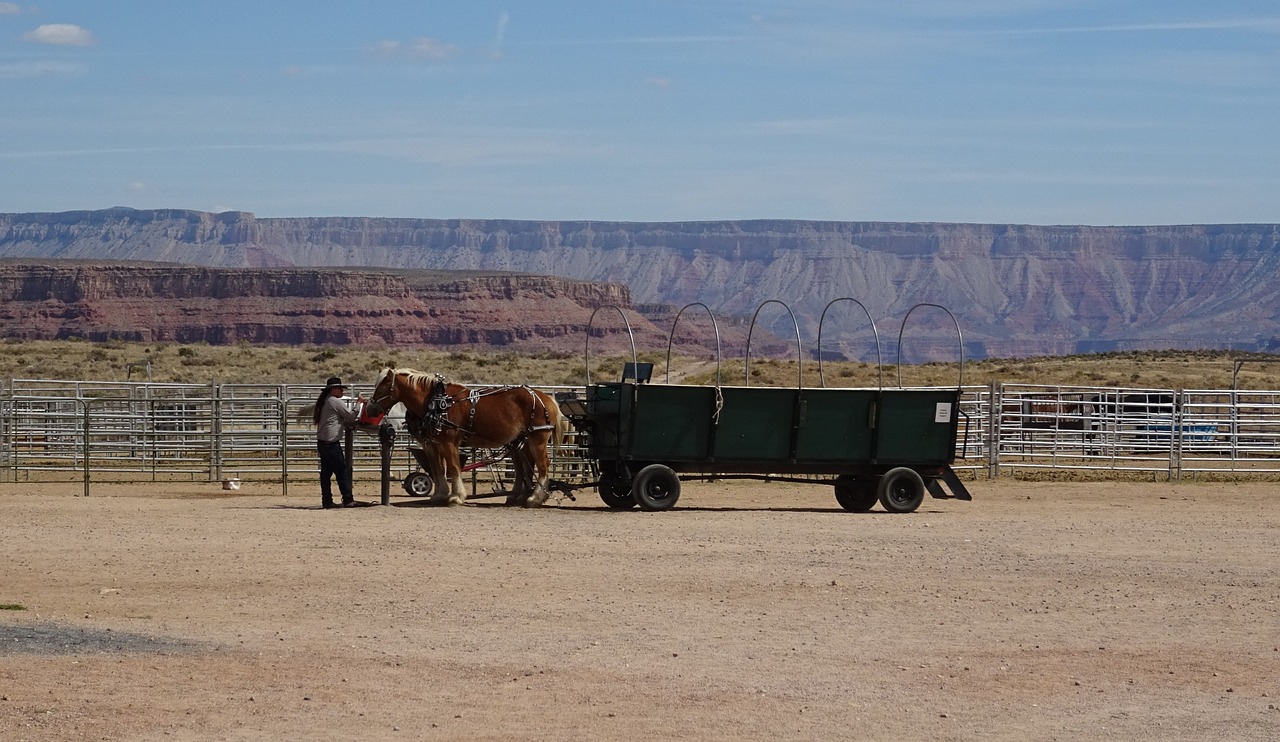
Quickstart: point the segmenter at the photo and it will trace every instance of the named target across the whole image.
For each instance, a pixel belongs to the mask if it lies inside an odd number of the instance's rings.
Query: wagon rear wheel
[[[852,475],[845,474],[836,478],[834,485],[835,497],[840,506],[845,510],[851,512],[867,512],[874,506],[878,498],[877,488],[874,480],[860,479]]]
[[[597,491],[601,499],[607,507],[617,510],[624,510],[634,508],[637,503],[631,492],[631,483],[618,475],[604,475],[597,486]]]
[[[680,495],[680,480],[673,470],[663,464],[650,464],[639,471],[632,480],[631,492],[632,496],[641,509],[648,511],[660,511],[673,507]]]
[[[925,485],[919,473],[907,467],[898,467],[888,471],[880,478],[877,488],[878,500],[887,512],[906,513],[915,511],[922,503],[925,493]]]

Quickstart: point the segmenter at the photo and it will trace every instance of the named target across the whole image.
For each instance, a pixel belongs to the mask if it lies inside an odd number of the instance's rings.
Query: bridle
[[[392,372],[385,377],[389,382],[387,391],[381,396],[375,396],[371,399],[371,403],[384,411],[390,410],[390,408],[399,402],[394,377],[396,373]]]

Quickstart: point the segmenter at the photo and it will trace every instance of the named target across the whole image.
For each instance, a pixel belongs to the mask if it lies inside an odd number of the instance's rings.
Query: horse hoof
[[[465,498],[456,498],[450,497],[447,502],[449,507],[462,506],[465,504]]]

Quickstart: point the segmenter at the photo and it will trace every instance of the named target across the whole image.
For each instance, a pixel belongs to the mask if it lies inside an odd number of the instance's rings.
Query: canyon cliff
[[[761,306],[767,300],[780,300],[793,312],[808,353],[812,352],[823,310],[830,308],[822,331],[824,350],[866,358],[871,335],[866,316],[851,303],[829,304],[836,299],[857,298],[875,321],[884,346],[891,351],[900,330],[930,355],[955,345],[955,330],[946,316],[929,306],[900,327],[910,307],[923,303],[945,306],[960,323],[968,356],[1054,354],[1155,347],[1271,349],[1280,333],[1280,226],[1274,224],[1107,227],[764,220],[663,223],[557,222],[367,218],[257,218],[251,213],[115,209],[97,211],[0,215],[0,258],[151,261],[224,268],[383,268],[534,274],[626,288],[636,307],[656,307],[657,332],[666,335],[676,308],[699,302],[738,326],[760,306],[762,326],[784,340],[796,334],[783,306]],[[425,303],[435,300],[391,285],[370,288],[367,296],[385,296],[387,312],[413,296]],[[484,340],[481,318],[458,314],[452,331]],[[705,336],[705,316],[689,315],[690,331]],[[503,290],[481,289],[485,302],[502,298]],[[600,297],[582,300],[587,307],[609,302]],[[244,294],[235,301],[250,302],[260,296]],[[283,326],[272,337],[289,337]],[[436,332],[431,342],[449,338]]]
[[[366,269],[320,269],[312,268],[234,269],[119,261],[15,260],[0,260],[0,336],[21,339],[70,339],[223,344],[238,343],[341,345],[410,345],[461,348],[501,348],[582,352],[586,327],[596,306],[615,305],[622,310],[641,344],[652,346],[665,342],[666,334],[633,309],[626,286],[536,276]],[[629,346],[622,321],[615,315],[595,324],[594,347],[617,351]]]

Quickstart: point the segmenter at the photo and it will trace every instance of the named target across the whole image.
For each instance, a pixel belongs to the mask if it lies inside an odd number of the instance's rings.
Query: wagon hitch
[[[572,501],[576,502],[576,498],[573,493],[574,490],[587,487],[595,486],[599,482],[595,482],[584,484],[574,484],[560,480],[550,479],[547,483],[545,487],[548,492],[556,492]]]

